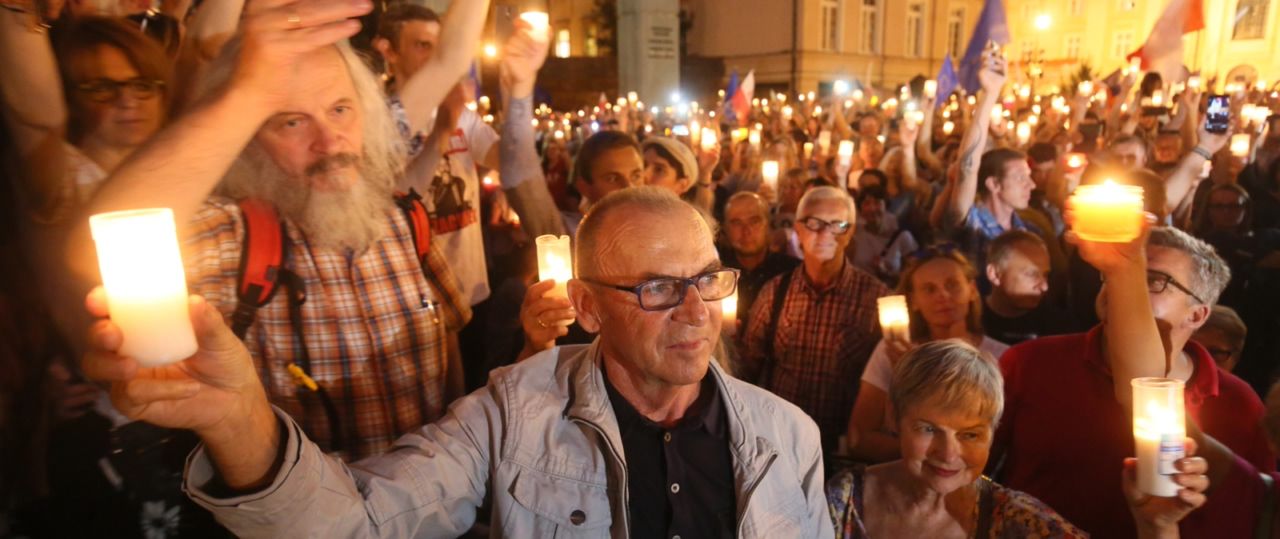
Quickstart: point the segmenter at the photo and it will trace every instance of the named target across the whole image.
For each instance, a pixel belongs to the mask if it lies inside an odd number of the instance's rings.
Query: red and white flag
[[[1202,0],[1171,0],[1155,23],[1147,39],[1141,48],[1128,55],[1126,59],[1141,58],[1141,69],[1160,73],[1166,85],[1179,82],[1183,74],[1182,38],[1184,34],[1201,30],[1205,28]]]
[[[740,125],[745,125],[748,121],[750,116],[751,104],[754,94],[754,70],[751,70],[738,87],[730,100],[730,104]]]

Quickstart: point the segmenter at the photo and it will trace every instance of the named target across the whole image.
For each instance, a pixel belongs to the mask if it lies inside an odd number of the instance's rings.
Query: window
[[[860,17],[860,30],[861,30],[859,51],[865,54],[879,53],[879,0],[862,0],[862,7]]]
[[[1069,0],[1069,11],[1070,15],[1075,16],[1079,16],[1083,15],[1084,9],[1085,0]]]
[[[1236,22],[1232,34],[1232,40],[1262,39],[1265,35],[1269,4],[1269,0],[1239,0],[1234,18]]]
[[[907,17],[907,24],[906,55],[912,57],[920,57],[924,56],[924,7],[923,3],[913,3],[908,6]]]
[[[1112,57],[1123,59],[1134,51],[1134,39],[1133,32],[1128,31],[1118,32],[1114,35]]]
[[[953,59],[957,59],[962,51],[964,36],[964,18],[965,13],[963,8],[955,8],[950,11],[947,26],[947,52]]]
[[[1080,59],[1081,40],[1081,36],[1077,35],[1070,35],[1066,37],[1064,51],[1064,57],[1068,59]]]
[[[840,0],[822,0],[821,8],[822,26],[821,41],[821,49],[831,51],[840,51],[840,23],[842,18],[840,12]]]
[[[595,57],[599,56],[597,35],[598,31],[597,25],[593,24],[587,28],[584,50],[586,56],[591,57]]]
[[[555,56],[561,58],[568,58],[571,54],[571,50],[570,31],[567,29],[561,29],[557,31],[556,36],[554,50]]]
[[[1131,11],[1135,10],[1136,6],[1136,0],[1119,0],[1119,11]]]

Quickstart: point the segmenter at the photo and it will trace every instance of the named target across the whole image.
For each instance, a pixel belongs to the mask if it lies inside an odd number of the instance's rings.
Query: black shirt
[[[608,396],[618,422],[628,471],[630,526],[630,536],[637,538],[731,538],[735,536],[736,520],[736,497],[725,410],[712,374],[708,373],[703,379],[699,396],[676,426],[668,430],[644,417],[604,378]]]
[[[744,329],[748,322],[747,317],[751,311],[751,307],[756,297],[765,284],[775,276],[788,272],[796,268],[801,261],[783,253],[769,253],[759,266],[751,270],[746,270],[740,262],[731,248],[721,248],[721,260],[725,266],[742,270],[738,285],[738,319],[743,322]]]
[[[1037,308],[1023,315],[1015,317],[1005,317],[997,313],[985,304],[982,313],[982,326],[986,336],[1011,346],[1026,341],[1047,336],[1071,333],[1076,329],[1071,317],[1068,312],[1051,307],[1048,301],[1044,299]]]

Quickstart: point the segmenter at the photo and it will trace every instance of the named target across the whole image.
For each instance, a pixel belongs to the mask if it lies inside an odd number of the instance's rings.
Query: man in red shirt
[[[1186,381],[1187,416],[1261,470],[1274,470],[1274,460],[1259,424],[1264,406],[1244,382],[1219,368],[1200,344],[1189,341],[1190,335],[1206,321],[1212,306],[1229,279],[1229,270],[1210,246],[1173,228],[1154,228],[1144,251],[1125,244],[1082,244],[1082,255],[1101,271],[1106,281],[1096,303],[1102,323],[1087,333],[1043,338],[1012,347],[1000,360],[1005,380],[1007,411],[997,433],[993,454],[1002,484],[1034,495],[1095,537],[1134,537],[1134,525],[1116,479],[1125,457],[1134,455],[1128,380],[1138,376],[1168,376]],[[1189,537],[1206,536],[1190,530],[1214,531],[1217,536],[1237,536],[1223,531],[1230,523],[1214,518],[1212,496],[1205,509],[1192,514],[1181,525]],[[1108,339],[1107,335],[1125,335],[1124,339]]]

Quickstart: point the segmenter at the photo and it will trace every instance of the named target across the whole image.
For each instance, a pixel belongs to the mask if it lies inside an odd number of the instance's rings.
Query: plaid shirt
[[[269,304],[259,309],[245,339],[271,401],[290,414],[323,449],[331,451],[333,439],[325,409],[316,394],[299,386],[285,367],[295,361],[330,394],[347,442],[343,456],[354,460],[383,452],[402,434],[442,416],[446,356],[446,330],[458,330],[471,315],[457,288],[454,277],[434,244],[427,259],[431,283],[416,255],[407,221],[399,210],[391,209],[385,235],[362,254],[353,257],[341,251],[310,246],[296,225],[285,223],[291,244],[287,266],[305,282],[306,301],[300,306],[309,366],[304,365],[289,317],[287,294],[282,287]],[[225,198],[211,198],[192,221],[184,247],[190,290],[204,297],[227,318],[235,310],[237,281],[245,229],[238,204]]]
[[[978,270],[980,284],[988,284],[985,277],[986,257],[989,244],[1006,231],[997,218],[987,207],[979,203],[975,203],[971,207],[962,225],[955,233],[956,239],[968,259]],[[1016,212],[1011,215],[1011,230],[1025,230],[1040,235],[1040,229],[1023,220]]]
[[[840,435],[846,432],[849,418],[858,390],[863,369],[880,337],[876,299],[890,293],[888,288],[876,278],[858,269],[846,261],[835,281],[823,290],[815,289],[802,265],[794,270],[781,310],[774,342],[774,358],[770,361],[765,358],[767,333],[773,316],[774,293],[783,276],[775,277],[761,290],[751,309],[743,356],[743,378],[756,383],[798,406],[813,418],[821,429],[824,450],[831,451]]]

